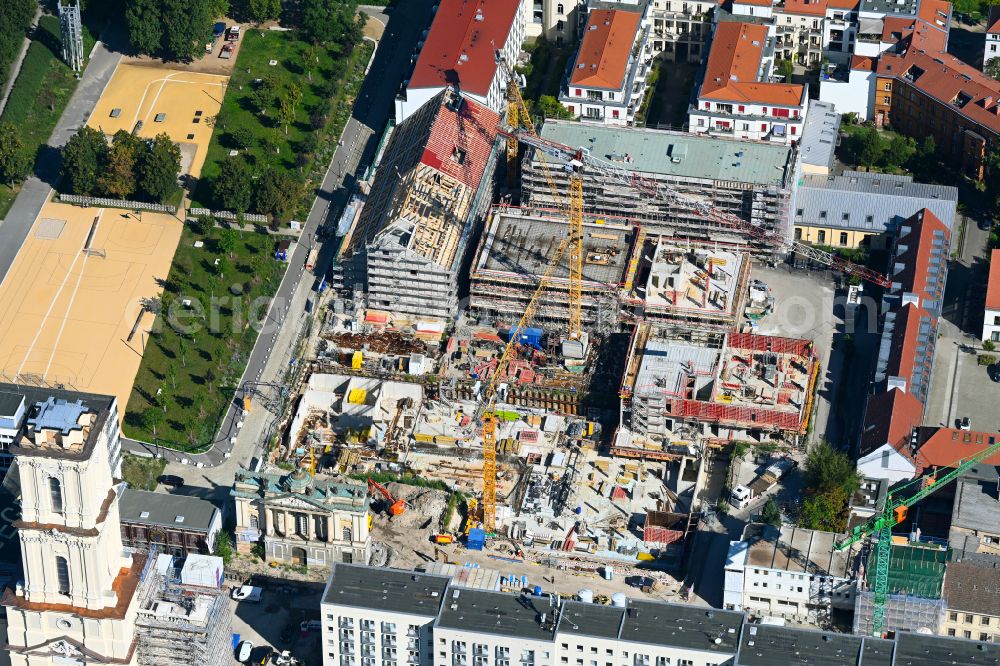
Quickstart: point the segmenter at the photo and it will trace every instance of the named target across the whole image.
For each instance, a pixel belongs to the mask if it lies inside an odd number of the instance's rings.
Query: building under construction
[[[884,632],[908,631],[932,634],[938,634],[946,611],[947,603],[942,594],[949,552],[945,546],[930,543],[911,541],[905,536],[894,536],[891,550],[888,581],[888,597],[885,606]],[[874,615],[874,591],[876,575],[876,551],[871,548],[858,576],[859,590],[855,600],[853,631],[859,635],[871,635]]]
[[[798,339],[733,333],[723,336],[718,343],[697,344],[661,337],[655,326],[645,322],[636,328],[621,391],[621,427],[616,436],[612,451],[615,455],[661,459],[675,458],[677,452],[708,445],[719,445],[736,440],[760,443],[779,441],[795,444],[806,433],[818,369],[818,359],[811,342]]]
[[[230,601],[222,586],[223,563],[220,557],[189,555],[181,568],[171,555],[161,554],[154,557],[151,553],[150,561],[141,583],[143,595],[135,619],[138,642],[138,666],[161,666],[165,664],[224,664],[231,659],[231,620]]]
[[[750,258],[744,253],[669,243],[662,239],[644,241],[644,231],[640,230],[637,251],[632,258],[621,304],[638,319],[654,322],[659,326],[673,325],[681,335],[693,336],[698,332],[729,332],[737,329],[746,305],[750,272]]]
[[[774,244],[757,238],[762,231],[790,239],[789,202],[794,180],[795,149],[775,144],[749,142],[642,128],[609,127],[586,123],[547,120],[540,131],[541,139],[587,151],[592,159],[608,166],[605,170],[588,165],[583,178],[584,210],[596,215],[624,216],[643,227],[650,238],[660,235],[708,243],[716,247],[750,247],[759,256],[772,257],[782,251]],[[530,150],[522,164],[522,204],[543,208],[557,208],[569,201],[570,173],[564,160],[538,150]],[[695,207],[694,201],[737,216],[759,231],[741,231]],[[621,182],[621,170],[631,172],[631,186]],[[555,183],[557,194],[551,192],[550,179]],[[673,193],[685,196],[687,200],[678,199]]]
[[[515,324],[525,310],[556,252],[569,233],[569,220],[557,213],[528,214],[520,208],[495,207],[472,267],[470,293],[471,307],[484,316]],[[627,272],[635,238],[635,230],[620,217],[597,217],[585,213],[583,227],[581,322],[586,327],[616,324],[618,292]],[[566,250],[551,274],[546,288],[540,295],[534,321],[567,325],[569,316],[570,251]]]

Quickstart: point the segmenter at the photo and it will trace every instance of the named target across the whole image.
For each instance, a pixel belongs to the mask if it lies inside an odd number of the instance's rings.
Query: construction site
[[[232,615],[229,598],[223,587],[223,563],[220,557],[190,555],[182,562],[167,554],[157,554],[154,550],[149,557],[140,582],[140,601],[135,620],[138,638],[137,663],[141,666],[159,666],[163,664],[224,664],[231,653],[231,629]]]
[[[777,443],[790,447],[798,446],[807,431],[818,372],[818,359],[811,341],[740,333],[727,334],[715,343],[698,344],[661,337],[655,325],[646,323],[637,326],[621,389],[621,427],[612,446],[612,454],[660,460],[671,460],[709,446],[719,446],[736,441],[755,443]]]

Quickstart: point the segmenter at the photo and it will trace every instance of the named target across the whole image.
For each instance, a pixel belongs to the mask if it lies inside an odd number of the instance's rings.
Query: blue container
[[[232,648],[235,650],[238,646],[240,642],[240,639],[241,635],[237,633],[233,633],[232,636]]]
[[[518,330],[515,326],[505,332],[508,342],[516,330],[518,333],[516,342],[532,347],[541,351],[541,341],[544,334],[544,330],[540,328],[528,327]]]
[[[482,550],[485,545],[485,531],[481,528],[474,528],[470,530],[467,539],[467,548],[473,550]]]
[[[533,590],[534,596],[542,596],[543,592],[542,587],[538,585],[536,585]]]

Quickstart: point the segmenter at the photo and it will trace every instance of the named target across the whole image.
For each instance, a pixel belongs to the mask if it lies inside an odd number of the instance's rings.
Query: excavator
[[[395,498],[387,488],[370,478],[367,478],[369,493],[373,495],[379,494],[383,497],[387,504],[387,511],[389,515],[393,517],[401,515],[406,511],[406,504],[404,500]]]

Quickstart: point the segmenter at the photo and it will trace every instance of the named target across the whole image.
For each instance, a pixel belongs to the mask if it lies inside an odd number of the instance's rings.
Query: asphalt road
[[[12,207],[0,225],[0,284],[5,277],[41,209],[51,194],[59,174],[60,162],[58,151],[80,127],[85,124],[120,60],[121,54],[110,50],[102,43],[98,43],[78,85],[47,144],[43,148],[36,165],[35,175],[26,180]]]
[[[409,0],[391,8],[363,7],[363,11],[385,22],[386,29],[353,110],[306,221],[298,244],[289,259],[289,266],[272,303],[268,319],[257,340],[240,384],[246,381],[274,381],[276,377],[267,376],[264,371],[272,355],[289,352],[286,342],[294,339],[303,322],[304,293],[313,288],[315,281],[313,274],[304,270],[305,261],[318,228],[328,222],[334,226],[355,185],[357,177],[374,157],[380,133],[393,113],[394,98],[400,84],[410,67],[410,57],[422,32],[430,23],[432,0]],[[135,453],[161,455],[173,462],[187,460],[185,464],[216,468],[231,456],[243,463],[260,448],[262,432],[241,432],[238,426],[243,414],[234,397],[220,427],[212,448],[206,453],[195,455],[177,452],[127,438],[121,439],[124,450]],[[325,249],[321,246],[318,275],[331,259],[333,246]],[[218,482],[207,475],[204,482],[213,486]]]

